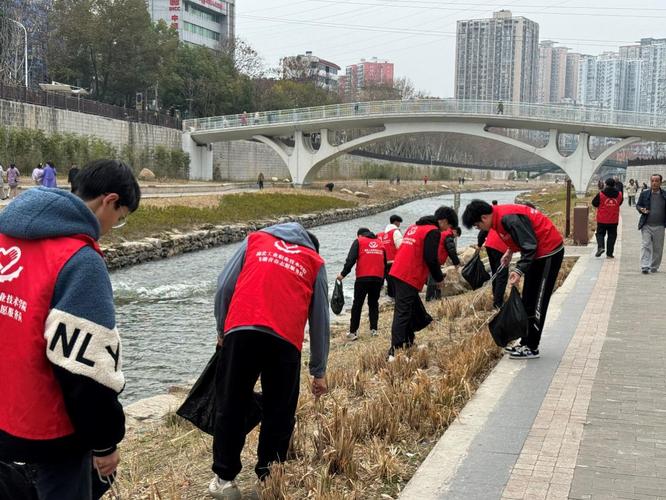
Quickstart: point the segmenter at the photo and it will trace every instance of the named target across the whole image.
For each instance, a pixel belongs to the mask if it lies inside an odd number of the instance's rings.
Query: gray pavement
[[[401,499],[545,499],[666,498],[666,332],[660,330],[665,274],[641,275],[639,268],[640,233],[636,230],[637,214],[633,208],[625,207],[615,259],[593,258],[594,246],[575,253],[581,256],[566,282],[553,296],[538,360],[518,361],[503,358],[434,448],[401,495]]]

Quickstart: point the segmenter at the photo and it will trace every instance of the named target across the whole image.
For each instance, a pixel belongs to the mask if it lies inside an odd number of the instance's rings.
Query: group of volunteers
[[[87,500],[100,498],[112,483],[120,458],[118,446],[125,434],[125,417],[118,397],[124,386],[121,344],[116,325],[111,283],[98,242],[101,236],[122,225],[139,204],[142,192],[130,167],[118,160],[99,160],[84,166],[75,178],[72,192],[39,186],[24,193],[0,213],[0,488],[15,492],[11,498],[21,499],[6,478],[23,476],[40,500]],[[300,387],[301,353],[309,323],[309,368],[311,393],[317,398],[328,392],[326,377],[330,330],[327,276],[317,237],[296,222],[278,224],[249,234],[221,271],[214,301],[219,359],[215,368],[215,422],[212,468],[214,476],[207,489],[213,498],[239,500],[242,495],[235,480],[241,469],[241,454],[248,430],[247,415],[255,400],[254,386],[261,379],[261,421],[255,470],[260,481],[269,476],[271,463],[285,461],[294,425]],[[402,218],[394,214],[385,230],[375,235],[369,228],[359,228],[339,279],[357,267],[349,339],[357,338],[361,307],[368,296],[371,334],[377,335],[377,301],[384,279],[388,277],[388,294],[395,298],[388,361],[400,362],[398,352],[415,344],[415,332],[432,322],[419,295],[429,279],[440,289],[445,279],[440,267],[450,258],[453,265],[459,265],[455,244],[459,217],[452,207],[442,206],[401,231]],[[509,355],[516,360],[539,357],[539,346],[549,301],[564,254],[563,238],[548,217],[530,205],[494,205],[475,199],[465,209],[461,219],[465,227],[483,231],[480,242],[486,247],[494,274],[505,273],[504,285],[494,279],[494,304],[501,308],[506,281],[514,287],[524,280],[522,296],[530,325]],[[510,268],[513,252],[521,252],[516,265]]]

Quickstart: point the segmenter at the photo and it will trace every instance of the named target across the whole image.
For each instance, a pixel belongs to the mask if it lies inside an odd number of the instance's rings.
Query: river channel
[[[123,368],[128,383],[122,397],[126,403],[165,392],[170,386],[186,384],[196,378],[214,351],[215,339],[215,324],[213,314],[213,305],[217,276],[229,258],[238,247],[237,243],[139,265],[113,272],[111,276],[115,295],[117,320],[123,343]],[[390,214],[398,212],[404,220],[403,229],[422,215],[432,214],[439,205],[453,205],[453,195],[443,195],[411,202],[386,212],[354,220],[317,227],[312,230],[320,240],[320,252],[325,260],[330,287],[343,266],[347,253],[359,227],[367,227],[376,232],[383,231]],[[512,203],[519,190],[477,193],[462,193],[461,198],[461,211],[472,198],[480,198],[489,201],[496,199],[500,203]],[[476,230],[468,231],[464,231],[458,244],[460,248],[476,242]],[[350,308],[353,289],[353,273],[344,282],[346,301],[345,307]]]

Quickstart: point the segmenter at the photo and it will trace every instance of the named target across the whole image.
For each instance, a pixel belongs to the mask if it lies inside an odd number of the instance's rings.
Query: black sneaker
[[[643,273],[641,274],[648,274],[650,272],[648,268],[643,268],[641,272]]]
[[[603,248],[599,248],[595,254],[595,257],[599,257],[603,254],[605,250]]]
[[[511,354],[515,352],[521,347],[520,344],[517,344],[513,345],[508,345],[503,348],[504,352]]]
[[[610,254],[607,254],[607,258],[612,259],[614,259],[614,255]]]
[[[533,350],[526,346],[519,346],[514,352],[510,354],[510,359],[530,359],[539,358],[540,356],[538,349]]]

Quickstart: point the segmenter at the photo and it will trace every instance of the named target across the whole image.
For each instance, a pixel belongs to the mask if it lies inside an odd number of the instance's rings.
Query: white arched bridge
[[[596,170],[613,154],[629,144],[642,141],[666,141],[666,115],[659,115],[606,110],[575,106],[515,103],[504,103],[501,115],[496,102],[447,99],[363,102],[205,118],[184,121],[183,149],[190,154],[192,178],[212,178],[213,158],[211,143],[247,139],[259,141],[274,149],[288,168],[294,183],[300,185],[309,183],[324,164],[338,156],[368,144],[403,135],[429,133],[454,133],[488,139],[513,146],[542,158],[562,169],[571,178],[577,192],[584,192]],[[492,131],[491,127],[550,131],[549,142],[541,148]],[[329,130],[374,129],[366,135],[334,146],[329,139]],[[590,155],[589,136],[620,138],[594,159]],[[559,133],[577,134],[579,138],[576,150],[567,157],[558,150]],[[314,148],[309,134],[320,134],[319,148]]]

